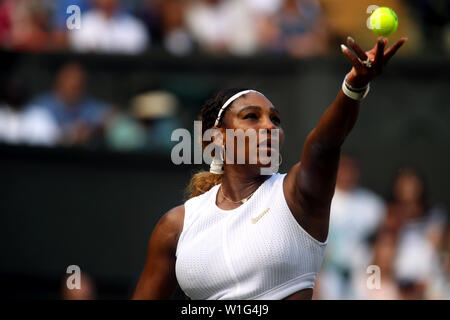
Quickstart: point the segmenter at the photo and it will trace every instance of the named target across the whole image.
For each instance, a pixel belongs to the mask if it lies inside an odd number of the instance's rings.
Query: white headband
[[[219,124],[223,111],[232,103],[241,96],[246,94],[252,92],[258,93],[262,95],[263,94],[259,92],[254,90],[245,90],[240,92],[239,92],[234,95],[227,100],[224,104],[219,111],[217,118],[215,122],[214,126],[216,126]]]

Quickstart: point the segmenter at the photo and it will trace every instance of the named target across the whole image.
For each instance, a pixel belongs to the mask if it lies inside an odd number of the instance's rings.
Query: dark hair
[[[219,91],[214,97],[207,100],[203,106],[199,118],[202,122],[202,136],[207,129],[213,128],[219,112],[224,103],[235,94],[245,90],[250,90],[247,88],[232,88]],[[200,195],[206,192],[216,185],[221,183],[223,175],[211,173],[208,171],[201,171],[193,175],[187,188],[185,193],[187,199]],[[221,119],[218,126],[222,125],[224,117],[228,108],[221,114]],[[206,147],[202,142],[202,148]]]
[[[232,88],[220,91],[212,98],[208,99],[203,106],[199,118],[202,122],[202,134],[207,130],[213,127],[218,115],[219,111],[226,101],[234,95],[242,91],[250,90],[246,88]],[[229,107],[222,113],[220,123],[219,121],[219,126],[221,126],[225,115]]]

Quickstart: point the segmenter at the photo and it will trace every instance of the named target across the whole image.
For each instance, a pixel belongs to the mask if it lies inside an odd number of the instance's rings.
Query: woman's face
[[[242,163],[245,153],[245,163],[256,164],[260,166],[269,166],[268,162],[271,156],[278,158],[279,151],[284,140],[284,133],[281,127],[281,121],[279,113],[265,96],[257,93],[251,92],[237,99],[227,111],[224,117],[222,126],[228,132],[222,132],[224,139],[224,143],[227,149],[227,158],[226,163],[230,163],[230,157],[234,157],[234,163]],[[230,146],[234,148],[234,152],[229,151]],[[278,133],[278,138],[275,139],[273,135]],[[229,132],[233,132],[233,136],[227,135]],[[233,139],[227,142],[227,137]],[[245,140],[245,144],[241,143]]]
[[[393,235],[385,232],[381,234],[375,243],[373,252],[374,258],[373,264],[378,265],[381,269],[382,273],[384,271],[389,272],[392,265],[396,250],[396,241]]]
[[[419,178],[415,175],[410,173],[405,173],[398,177],[394,187],[394,192],[397,199],[402,202],[415,202],[420,201],[422,192],[423,192],[423,187],[422,183]]]

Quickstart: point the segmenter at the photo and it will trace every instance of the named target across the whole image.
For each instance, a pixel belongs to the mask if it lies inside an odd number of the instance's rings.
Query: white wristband
[[[347,76],[346,76],[342,84],[342,90],[345,95],[350,98],[354,100],[360,101],[364,99],[367,95],[370,89],[370,82],[366,87],[360,88],[355,88],[350,85],[346,82]]]

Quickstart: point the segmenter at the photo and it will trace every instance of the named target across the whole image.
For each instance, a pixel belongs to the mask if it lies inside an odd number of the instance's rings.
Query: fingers
[[[387,63],[395,54],[398,50],[407,40],[407,38],[401,38],[401,39],[396,42],[396,43],[386,50],[385,54],[384,55],[384,62]]]
[[[342,44],[341,45],[341,50],[343,53],[350,61],[355,68],[356,69],[361,69],[362,67],[361,61],[360,61],[348,47]]]
[[[374,69],[377,73],[380,73],[383,66],[395,55],[398,50],[407,40],[407,38],[402,38],[389,48],[385,52],[385,48],[387,43],[387,38],[379,37],[377,42],[375,46],[369,52],[364,52],[359,46],[353,38],[348,37],[346,41],[348,47],[342,43],[341,48],[343,53],[349,60],[353,66],[357,70],[361,70],[365,67],[363,62],[367,60],[369,55],[373,59],[373,63]],[[370,65],[367,66],[370,68]]]
[[[372,54],[376,54],[375,53],[377,49],[378,44],[378,40],[376,44],[375,42],[375,44],[368,52]]]
[[[385,39],[379,38],[377,44],[376,50],[374,63],[381,65],[383,64],[384,56],[384,50],[387,40]]]
[[[355,52],[358,58],[364,61],[367,60],[367,56],[366,54],[360,47],[353,38],[349,36],[348,38],[347,36],[347,40],[346,42],[349,47]]]

